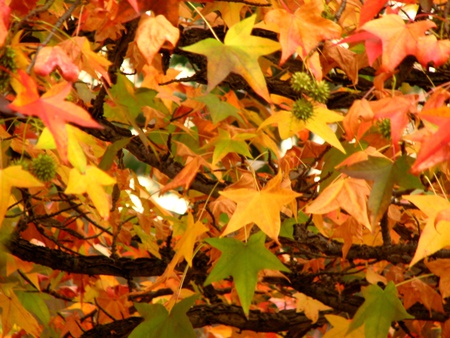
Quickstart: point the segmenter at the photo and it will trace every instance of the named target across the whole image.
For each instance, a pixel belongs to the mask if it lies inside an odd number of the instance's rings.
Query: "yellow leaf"
[[[36,337],[40,337],[41,329],[37,321],[22,305],[19,300],[15,294],[12,290],[6,290],[2,287],[0,287],[0,307],[2,310],[2,325],[3,335],[7,337],[7,335],[14,325],[16,325],[23,329],[28,333]]]
[[[329,323],[334,327],[326,333],[322,338],[334,338],[338,337],[347,338],[358,338],[365,337],[364,326],[361,326],[357,329],[351,332],[347,336],[346,334],[348,330],[349,326],[352,321],[339,316],[333,315],[325,315],[325,317]]]
[[[302,293],[297,293],[293,296],[297,299],[296,306],[296,312],[304,312],[307,318],[308,318],[313,322],[311,323],[316,323],[319,317],[319,312],[332,309],[321,302],[306,295]]]
[[[428,216],[427,222],[420,236],[419,242],[414,256],[410,264],[411,267],[422,259],[433,254],[446,246],[450,245],[450,220],[442,220],[435,224],[435,220],[441,210],[442,212],[450,207],[450,203],[445,199],[441,197],[433,195],[422,196],[418,195],[410,195],[402,197],[407,200],[408,200],[414,204],[423,212]]]
[[[280,230],[280,214],[282,207],[290,203],[301,195],[289,189],[281,189],[282,177],[280,173],[269,181],[265,187],[261,190],[256,190],[245,188],[223,191],[219,193],[227,198],[232,200],[237,203],[237,207],[221,237],[223,237],[241,228],[250,223],[256,223],[263,232],[273,239],[277,241]]]
[[[109,219],[110,201],[102,186],[113,185],[117,181],[95,166],[87,166],[85,174],[80,173],[76,168],[71,169],[69,176],[69,180],[68,185],[65,191],[66,194],[80,194],[87,193],[103,219]]]
[[[211,38],[200,41],[193,45],[181,48],[186,51],[206,56],[208,60],[207,65],[207,69],[208,91],[210,91],[226,78],[231,72],[239,74],[245,79],[255,92],[269,102],[271,102],[263,73],[258,62],[259,56],[270,54],[280,49],[280,44],[271,40],[251,35],[256,16],[255,15],[241,21],[237,24],[231,27],[225,36],[224,43]]]
[[[21,166],[11,166],[7,168],[2,170],[0,168],[0,228],[7,210],[11,192],[12,187],[28,188],[33,187],[40,187],[45,185],[27,171],[23,170]]]

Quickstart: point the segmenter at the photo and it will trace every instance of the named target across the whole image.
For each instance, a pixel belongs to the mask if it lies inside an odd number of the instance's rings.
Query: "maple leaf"
[[[135,42],[139,50],[149,65],[152,63],[154,57],[164,45],[172,50],[174,48],[178,41],[180,33],[178,29],[171,24],[162,14],[155,17],[151,17],[147,15],[141,19],[137,30]],[[170,45],[166,44],[167,41]]]
[[[220,16],[228,27],[231,27],[239,22],[241,18],[240,14],[242,9],[246,5],[243,3],[233,3],[222,1],[214,1],[216,2],[206,4],[201,13],[205,16],[211,13],[216,11],[220,12]]]
[[[111,82],[107,69],[111,64],[111,62],[101,55],[92,51],[89,40],[85,37],[80,37],[76,36],[62,42],[59,45],[67,54],[74,64],[94,78],[100,79],[99,74],[103,77],[110,86]]]
[[[36,83],[32,78],[20,69],[18,72],[20,77],[21,83],[14,86],[18,93],[16,98],[8,107],[24,115],[31,116],[38,116],[42,121],[46,127],[48,127],[54,138],[57,146],[58,151],[63,162],[67,162],[67,149],[68,139],[66,129],[66,123],[74,123],[80,126],[91,128],[103,128],[90,115],[89,113],[79,106],[71,102],[64,100],[71,91],[71,85],[68,83],[58,83],[51,88],[41,97],[39,96]]]
[[[59,68],[64,79],[71,82],[74,82],[78,80],[79,70],[78,68],[72,61],[61,47],[57,46],[52,47],[46,46],[40,50],[36,58],[36,62],[34,68],[35,73],[42,76],[46,76],[50,74],[55,68]]]
[[[392,190],[395,183],[401,183],[403,189],[417,188],[421,188],[422,186],[417,178],[408,173],[409,167],[406,161],[406,157],[400,157],[398,161],[394,162],[383,155],[372,147],[368,147],[363,151],[358,152],[351,155],[335,168],[352,177],[374,181],[368,203],[371,225],[375,226],[390,205],[392,194]]]
[[[450,275],[448,272],[450,268],[450,259],[439,259],[430,262],[427,260],[425,260],[425,264],[432,273],[440,277],[439,280],[439,289],[443,299],[450,297]]]
[[[259,130],[269,125],[277,124],[280,136],[283,139],[287,139],[295,135],[302,130],[306,129],[319,136],[328,143],[345,154],[345,150],[339,141],[335,133],[328,125],[334,123],[341,121],[344,119],[341,115],[321,106],[314,106],[314,113],[308,120],[304,121],[297,118],[290,111],[282,110],[275,113],[268,118],[259,126]]]
[[[293,14],[283,9],[275,9],[268,12],[265,16],[265,21],[276,25],[280,30],[280,35],[279,39],[282,47],[282,55],[279,63],[282,64],[293,54],[299,49],[299,54],[304,61],[312,50],[317,47],[319,42],[329,39],[341,38],[341,27],[332,21],[324,18],[321,16],[324,6],[322,0],[313,0],[308,2],[305,1]]]
[[[416,251],[414,256],[410,263],[410,267],[411,267],[424,258],[431,255],[446,246],[450,245],[450,219],[441,219],[436,225],[436,219],[440,212],[450,208],[450,203],[444,198],[434,195],[408,195],[402,197],[417,206],[428,218],[425,226],[421,233]]]
[[[432,132],[435,128],[429,124],[426,124],[426,129],[419,130],[419,132],[415,135],[411,135],[410,139],[417,141],[422,143],[415,162],[411,169],[411,172],[417,174],[425,170],[450,158],[450,147],[448,143],[450,142],[450,133],[448,133],[450,126],[450,108],[444,106],[439,108],[427,109],[419,113],[418,116],[423,120],[439,126],[437,131],[433,133]]]
[[[417,302],[422,303],[429,311],[429,313],[431,316],[432,310],[443,313],[445,312],[443,305],[441,296],[434,290],[434,288],[419,279],[413,279],[407,283],[399,286],[398,289],[399,293],[403,295],[403,302],[406,309],[410,308],[413,305]]]
[[[27,171],[23,170],[21,166],[11,166],[5,169],[0,169],[0,229],[3,222],[4,217],[9,205],[9,201],[12,187],[28,188],[35,187],[41,187],[45,185]]]
[[[336,180],[324,189],[312,203],[306,207],[305,212],[313,214],[325,214],[329,212],[337,210],[341,208],[345,210],[368,229],[372,231],[367,212],[367,197],[370,193],[370,189],[368,185],[364,180],[341,176],[341,177]]]
[[[418,51],[418,42],[420,37],[425,35],[426,31],[437,26],[431,21],[421,21],[408,24],[405,24],[402,18],[394,14],[388,14],[379,19],[372,20],[362,25],[357,33],[342,40],[340,43],[350,43],[364,41],[370,66],[380,55],[382,58],[382,63],[377,72],[393,72],[405,57],[409,55],[416,55]]]
[[[349,333],[347,333],[349,327],[351,323],[351,320],[346,319],[342,317],[334,315],[325,315],[325,317],[329,323],[334,327],[326,332],[322,338],[334,338],[338,337],[353,338],[359,338],[364,336],[364,327],[360,327]]]
[[[80,194],[87,193],[91,199],[94,205],[97,209],[101,217],[105,219],[109,218],[110,203],[109,199],[102,186],[106,186],[115,184],[116,180],[108,175],[106,173],[95,166],[86,166],[86,173],[81,173],[75,168],[70,169],[69,179],[65,193],[68,194]]]
[[[143,337],[152,338],[169,338],[173,337],[188,338],[196,338],[197,336],[186,313],[194,304],[199,295],[195,295],[184,299],[175,305],[169,313],[163,305],[159,304],[154,304],[134,303],[134,305],[140,314],[144,317],[144,321],[137,326],[129,335],[130,338],[139,338]]]
[[[0,47],[3,47],[4,44],[8,35],[8,30],[10,22],[10,14],[11,10],[9,6],[5,4],[5,0],[0,0]]]
[[[269,102],[271,101],[264,76],[258,63],[258,58],[263,55],[271,54],[280,48],[279,44],[271,40],[263,38],[252,36],[251,33],[256,17],[255,14],[233,26],[228,30],[223,43],[211,38],[206,39],[189,46],[180,49],[208,57],[207,67],[208,91],[210,91],[226,78],[230,72],[236,73],[242,76],[248,83],[255,92]]]
[[[287,272],[291,272],[288,268],[282,264],[278,258],[265,247],[265,237],[264,233],[260,231],[250,237],[246,243],[237,240],[232,238],[210,238],[205,240],[208,244],[222,252],[221,256],[205,281],[205,285],[209,285],[213,282],[221,280],[232,276],[244,312],[248,317],[251,301],[256,287],[258,272],[265,269],[277,270]]]
[[[174,251],[176,252],[171,262],[168,266],[167,269],[171,271],[175,268],[183,257],[191,268],[194,254],[194,247],[197,242],[197,238],[209,230],[202,222],[198,221],[194,223],[194,219],[192,214],[188,213],[186,224],[186,229],[180,239],[175,246]],[[167,274],[170,275],[170,273]]]
[[[231,116],[242,122],[243,121],[241,117],[238,112],[239,112],[238,108],[227,102],[220,100],[217,96],[212,94],[207,95],[195,98],[195,100],[203,103],[207,106],[210,113],[211,119],[215,125],[221,121]]]
[[[365,288],[363,288],[362,293],[365,300],[364,302],[357,311],[347,332],[349,334],[364,324],[365,337],[380,338],[384,338],[388,336],[389,329],[393,321],[397,321],[405,319],[413,319],[414,317],[407,313],[399,299],[396,287],[394,283],[391,280],[386,286],[384,290],[376,285],[371,285]]]
[[[302,293],[297,293],[293,295],[296,299],[296,312],[304,312],[307,318],[311,320],[312,323],[316,323],[319,317],[319,312],[322,311],[331,310],[331,308],[325,305],[321,302]]]
[[[219,193],[223,196],[237,203],[237,207],[226,228],[221,236],[225,236],[243,227],[248,224],[253,223],[257,224],[260,229],[271,238],[277,241],[280,230],[281,223],[280,218],[280,214],[282,207],[294,201],[301,194],[294,192],[290,189],[281,188],[282,179],[281,172],[271,179],[262,190],[256,190],[244,188],[222,191]]]
[[[36,337],[39,337],[42,331],[38,323],[34,317],[25,309],[14,292],[8,285],[0,285],[0,307],[2,310],[2,334],[6,336],[13,327],[13,325],[16,325],[23,329],[30,334]]]

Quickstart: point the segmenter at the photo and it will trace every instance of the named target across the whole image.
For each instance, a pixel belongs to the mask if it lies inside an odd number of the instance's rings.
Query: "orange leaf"
[[[11,166],[7,168],[2,170],[0,168],[0,228],[9,205],[9,201],[12,187],[19,187],[23,188],[34,187],[40,187],[45,185],[33,176],[27,171],[23,170],[21,166]]]
[[[409,282],[405,284],[398,286],[398,290],[403,296],[403,302],[406,309],[418,302],[424,305],[429,311],[430,315],[432,310],[443,313],[445,312],[444,310],[441,296],[430,286],[422,281],[418,279],[414,279]]]
[[[355,218],[359,222],[371,231],[372,229],[368,218],[367,207],[367,200],[371,190],[365,180],[346,177],[340,177],[319,194],[319,196],[306,208],[305,212],[313,214],[324,214],[342,208]]]
[[[293,14],[283,9],[275,9],[267,13],[265,17],[265,22],[277,25],[280,29],[280,43],[282,47],[282,55],[279,63],[282,64],[293,54],[300,48],[300,55],[304,60],[312,50],[317,47],[318,43],[324,40],[331,39],[340,38],[341,34],[341,30],[340,26],[330,20],[323,18],[321,15],[323,8],[323,4],[322,0],[312,0],[305,3],[296,10]]]
[[[46,47],[42,48],[37,56],[36,61],[34,68],[36,74],[43,76],[49,75],[55,68],[59,68],[64,79],[71,82],[74,82],[78,80],[79,70],[77,66],[73,63],[62,48],[58,46],[50,47]]]
[[[450,259],[440,259],[430,262],[425,259],[425,264],[430,270],[434,274],[440,277],[439,282],[439,289],[443,299],[450,297],[450,274],[448,273],[450,270]]]
[[[171,49],[177,44],[180,32],[162,15],[158,15],[157,17],[143,16],[143,18],[140,22],[136,34],[136,43],[139,50],[146,60],[147,64],[151,64],[154,57],[159,51],[162,46],[165,45],[166,41],[171,45],[167,46]]]
[[[67,150],[68,138],[66,128],[66,123],[74,123],[80,126],[91,128],[101,128],[101,125],[96,122],[84,109],[71,102],[64,100],[68,95],[71,90],[71,85],[67,83],[60,83],[55,85],[41,97],[39,97],[36,83],[29,75],[24,72],[19,70],[19,74],[22,87],[15,91],[19,93],[16,98],[8,107],[24,115],[31,116],[38,116],[49,129],[55,140],[58,151],[62,160],[67,162]]]
[[[282,177],[280,172],[260,191],[246,188],[222,191],[220,194],[227,198],[231,199],[237,203],[237,207],[221,237],[223,237],[251,223],[256,223],[263,232],[273,239],[277,241],[280,230],[280,214],[282,207],[294,200],[301,195],[289,189],[281,188]]]

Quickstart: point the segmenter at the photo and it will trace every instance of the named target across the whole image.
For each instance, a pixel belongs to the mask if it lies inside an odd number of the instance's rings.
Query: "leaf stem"
[[[215,39],[221,42],[217,35],[216,34],[212,27],[200,11],[189,1],[186,3],[189,4],[203,20],[209,29],[212,33]]]

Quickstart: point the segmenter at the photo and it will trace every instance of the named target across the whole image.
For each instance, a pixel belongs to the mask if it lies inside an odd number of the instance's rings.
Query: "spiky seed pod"
[[[314,82],[314,83],[311,87],[310,91],[306,94],[308,95],[314,100],[320,103],[326,103],[329,98],[330,92],[329,86],[326,82],[322,80],[323,81]]]
[[[391,138],[391,123],[390,119],[386,118],[381,120],[380,119],[377,123],[377,126],[380,133],[384,138],[390,140]]]
[[[5,91],[8,87],[9,86],[10,72],[6,71],[8,70],[12,72],[16,72],[17,66],[15,60],[15,53],[14,49],[7,47],[6,48],[0,58],[0,90],[1,92]]]
[[[312,86],[313,82],[311,78],[307,73],[303,72],[295,72],[292,77],[291,80],[291,87],[295,92],[309,91],[311,86]]]
[[[303,121],[307,121],[313,114],[313,105],[307,100],[303,98],[299,99],[297,99],[294,103],[292,110],[292,114],[298,119]]]
[[[40,154],[39,156],[31,161],[30,168],[30,172],[37,178],[41,181],[47,182],[53,179],[56,175],[56,164],[54,160],[50,155],[46,154]]]

